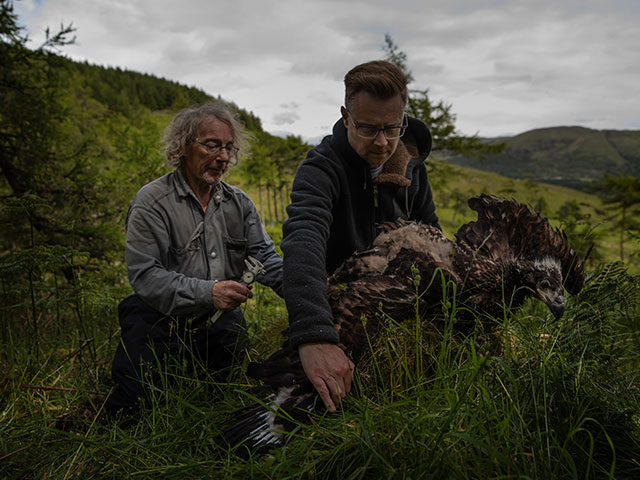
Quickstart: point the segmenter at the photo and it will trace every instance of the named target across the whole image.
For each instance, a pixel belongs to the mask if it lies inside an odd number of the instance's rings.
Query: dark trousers
[[[112,414],[124,409],[135,410],[144,402],[149,400],[151,390],[163,390],[170,375],[164,374],[177,366],[179,375],[185,374],[184,365],[188,366],[194,376],[203,377],[211,374],[215,381],[223,380],[234,364],[241,361],[248,346],[243,315],[239,308],[225,313],[209,328],[205,323],[215,310],[208,311],[194,317],[167,317],[144,303],[137,295],[133,294],[121,302],[118,307],[121,330],[121,341],[117,348],[112,366],[112,378],[118,384],[107,400],[105,407]]]

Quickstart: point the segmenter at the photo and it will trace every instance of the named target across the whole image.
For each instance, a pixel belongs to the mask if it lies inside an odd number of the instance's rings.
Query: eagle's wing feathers
[[[569,243],[565,233],[553,228],[547,219],[520,203],[489,195],[482,194],[477,197],[470,198],[468,204],[478,215],[478,219],[461,226],[455,236],[457,244],[463,245],[476,252],[476,255],[489,257],[494,260],[502,261],[506,257],[512,259],[536,257],[540,258],[551,257],[559,260],[562,267],[562,275],[565,281],[565,288],[572,294],[579,292],[584,284],[584,274],[582,264],[578,256]]]
[[[416,292],[406,278],[393,275],[386,275],[379,277],[367,277],[350,283],[346,285],[330,285],[329,297],[336,329],[340,337],[340,346],[356,364],[366,351],[369,343],[374,341],[384,324],[385,316],[393,318],[406,318],[413,308],[416,298]]]

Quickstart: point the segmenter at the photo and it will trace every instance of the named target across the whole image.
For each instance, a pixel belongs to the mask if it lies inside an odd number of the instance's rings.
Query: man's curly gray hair
[[[226,102],[220,100],[186,108],[178,112],[164,131],[163,141],[167,166],[176,167],[182,166],[185,157],[186,147],[197,139],[201,123],[207,118],[214,117],[228,125],[231,130],[235,146],[246,152],[248,145],[248,135],[235,110]]]

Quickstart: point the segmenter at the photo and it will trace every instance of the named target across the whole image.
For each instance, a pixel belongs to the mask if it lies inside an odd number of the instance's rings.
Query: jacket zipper
[[[370,243],[371,245],[376,237],[376,216],[378,205],[378,187],[376,183],[374,183],[369,172],[365,167],[364,185],[363,185],[365,192],[368,188],[369,184],[371,184],[373,197],[373,207],[371,211],[370,238]]]
[[[376,223],[378,204],[378,185],[371,180],[372,184],[373,194],[373,206],[371,220],[371,242],[372,244],[376,236]]]
[[[373,187],[374,203],[374,209],[377,209],[378,207],[378,187],[376,183],[373,183]]]

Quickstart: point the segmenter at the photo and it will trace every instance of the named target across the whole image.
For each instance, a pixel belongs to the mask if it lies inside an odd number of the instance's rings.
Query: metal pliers
[[[244,260],[245,268],[239,281],[242,285],[249,286],[254,282],[258,274],[264,274],[265,270],[263,264],[252,256],[249,256]],[[213,325],[224,312],[221,310],[217,310],[207,321],[207,326]]]

